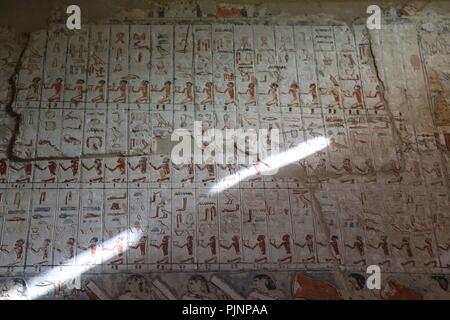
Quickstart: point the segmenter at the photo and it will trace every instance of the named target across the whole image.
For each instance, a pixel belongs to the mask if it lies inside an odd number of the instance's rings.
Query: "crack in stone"
[[[17,77],[21,69],[24,56],[28,47],[30,43],[31,37],[31,33],[27,33],[24,47],[20,54],[12,75],[9,77],[8,81],[10,90],[9,94],[8,101],[5,106],[6,113],[15,119],[14,129],[13,130],[12,135],[7,148],[7,156],[9,160],[17,161],[18,160],[20,161],[25,159],[17,158],[14,154],[14,148],[17,137],[20,131],[22,116],[21,114],[14,111],[13,106],[17,96]]]
[[[394,134],[393,137],[395,140],[395,147],[397,148],[396,152],[400,158],[400,162],[399,164],[400,168],[400,172],[405,172],[406,168],[405,154],[402,148],[403,142],[401,136],[400,130],[396,125],[396,121],[394,116],[389,105],[389,101],[386,97],[386,89],[385,82],[381,75],[379,63],[375,55],[375,51],[373,47],[373,43],[372,32],[376,31],[368,31],[369,38],[369,56],[371,59],[374,71],[380,86],[383,93],[382,97],[387,116],[389,117],[392,126],[392,130]]]
[[[162,148],[157,151],[145,153],[135,153],[131,154],[117,153],[112,153],[90,154],[82,154],[78,156],[63,156],[39,157],[35,157],[26,159],[24,158],[18,157],[12,153],[11,156],[8,152],[8,159],[17,162],[25,163],[26,162],[43,161],[66,160],[72,160],[95,159],[99,158],[106,159],[115,158],[119,157],[122,158],[143,157],[151,155],[167,154],[166,152],[166,148]],[[170,138],[167,140],[163,138],[156,138],[160,141],[157,145],[169,146],[168,142],[171,142]]]
[[[431,90],[429,82],[428,72],[426,67],[426,63],[421,63],[422,70],[424,77],[424,83],[426,88],[427,98],[428,105],[431,116],[433,127],[436,144],[436,146],[439,152],[439,157],[441,158],[442,168],[445,177],[447,182],[447,187],[450,191],[450,174],[448,168],[446,164],[446,156],[450,156],[450,151],[445,145],[441,143],[439,136],[439,128],[436,122],[436,117],[434,113],[434,109],[432,100],[431,95]],[[423,50],[421,34],[417,31],[418,44],[420,59],[421,61],[425,62],[427,61],[424,54]]]
[[[315,193],[317,188],[310,188],[309,190],[311,194],[312,204],[312,208],[315,215],[319,220],[326,238],[330,241],[332,235],[329,227],[324,216],[320,202],[317,197]],[[327,243],[327,247],[331,256],[334,266],[334,270],[337,276],[336,280],[341,282],[340,287],[345,290],[345,293],[349,296],[350,289],[348,287],[344,270],[343,271],[342,266],[335,257],[331,247],[329,243]],[[341,256],[342,256],[343,252],[340,252]]]

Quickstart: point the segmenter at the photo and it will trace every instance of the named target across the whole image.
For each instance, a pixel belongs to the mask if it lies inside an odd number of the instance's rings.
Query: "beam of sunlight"
[[[260,161],[259,166],[253,165],[248,168],[242,169],[235,173],[224,178],[219,181],[211,188],[211,192],[220,192],[229,188],[250,177],[267,174],[273,171],[275,172],[279,169],[315,153],[327,147],[329,143],[328,139],[324,137],[319,137],[300,143],[286,151],[272,155]]]
[[[92,259],[90,250],[85,250],[76,256],[77,266],[66,265],[56,266],[49,270],[32,278],[28,282],[28,295],[29,299],[36,299],[47,294],[53,290],[55,281],[56,281],[61,285],[89,270],[100,265],[91,263]],[[106,248],[113,247],[116,243],[118,239],[128,239],[128,242],[136,242],[143,233],[126,230],[111,238],[103,242],[102,247]],[[113,250],[97,250],[97,254],[101,255],[101,261],[106,262],[117,256]],[[128,249],[128,245],[123,247],[123,255]],[[13,295],[13,291],[9,294]]]

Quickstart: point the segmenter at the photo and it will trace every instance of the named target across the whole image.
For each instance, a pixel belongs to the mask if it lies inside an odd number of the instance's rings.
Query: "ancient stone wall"
[[[0,271],[5,286],[25,277],[32,297],[41,296],[37,287],[53,288],[42,297],[57,298],[121,297],[130,281],[144,281],[148,287],[145,298],[306,298],[350,299],[373,298],[448,298],[448,273],[450,262],[448,171],[450,146],[449,73],[449,20],[443,16],[387,17],[381,30],[368,30],[360,21],[350,25],[337,21],[301,20],[284,23],[275,19],[250,20],[242,9],[219,8],[218,15],[231,20],[201,20],[192,17],[184,20],[133,21],[86,25],[79,31],[67,31],[62,24],[52,24],[48,29],[31,33],[25,44],[16,41],[2,51],[0,178]],[[179,127],[193,132],[193,121],[203,121],[207,128],[281,129],[280,153],[324,137],[329,145],[282,168],[274,175],[258,175],[260,162],[246,164],[235,150],[235,164],[172,164],[170,136]],[[368,290],[364,284],[368,265],[380,265],[382,272],[382,290]],[[75,281],[62,289],[57,285],[62,273]],[[243,177],[248,168],[257,168],[253,177]]]

